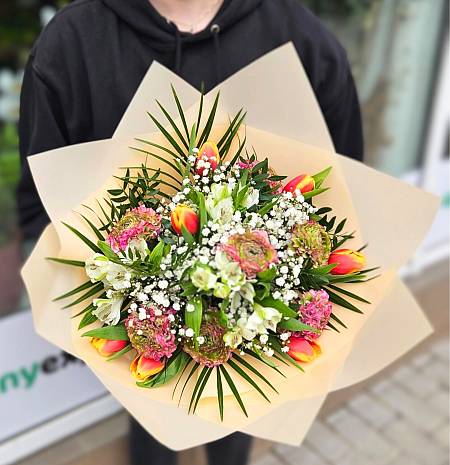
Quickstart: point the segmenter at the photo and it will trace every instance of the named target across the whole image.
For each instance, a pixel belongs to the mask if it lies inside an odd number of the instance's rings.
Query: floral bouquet
[[[36,328],[44,337],[85,361],[116,398],[159,440],[177,450],[225,436],[235,430],[292,444],[300,444],[328,392],[355,383],[374,374],[431,332],[427,321],[396,276],[396,271],[411,255],[432,220],[436,201],[430,196],[353,161],[340,157],[330,150],[326,129],[306,78],[290,45],[262,58],[221,85],[220,92],[202,96],[159,65],[152,65],[113,139],[67,147],[32,157],[30,162],[39,192],[53,223],[45,231],[23,271],[31,299]],[[273,87],[289,93],[291,106],[270,97]],[[256,76],[266,101],[249,95]],[[294,109],[297,101],[310,108],[299,116]],[[156,125],[156,132],[139,135],[149,123]],[[149,103],[152,89],[160,89],[156,104]],[[304,133],[296,135],[297,115]],[[290,73],[273,73],[282,64]],[[62,300],[71,315],[59,310]],[[150,107],[149,120],[142,111]],[[309,144],[314,137],[320,147]],[[174,425],[182,434],[173,434]]]

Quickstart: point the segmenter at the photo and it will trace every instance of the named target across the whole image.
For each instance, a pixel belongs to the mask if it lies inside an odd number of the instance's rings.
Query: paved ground
[[[251,465],[449,465],[449,406],[448,339],[443,339],[430,346],[430,350],[413,358],[410,362],[397,369],[388,379],[377,383],[367,391],[361,393],[327,417],[316,421],[301,448],[278,445]]]

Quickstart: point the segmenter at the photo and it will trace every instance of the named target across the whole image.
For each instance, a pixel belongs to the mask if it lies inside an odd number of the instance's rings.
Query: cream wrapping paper
[[[335,306],[335,312],[349,327],[340,333],[326,332],[320,340],[324,354],[306,368],[304,375],[292,367],[281,366],[287,380],[261,364],[257,366],[277,388],[281,395],[271,395],[271,404],[267,403],[245,384],[236,379],[236,384],[247,407],[249,418],[243,416],[233,397],[226,390],[224,422],[220,422],[215,394],[215,378],[208,382],[195,415],[188,415],[185,406],[189,391],[177,408],[177,396],[172,400],[173,383],[154,389],[137,388],[128,372],[129,360],[126,356],[109,364],[97,354],[77,330],[78,320],[69,318],[78,311],[64,311],[52,299],[82,282],[84,272],[46,261],[47,255],[85,260],[90,251],[60,223],[67,222],[86,234],[91,235],[76,212],[87,212],[82,205],[96,207],[95,199],[102,198],[106,189],[116,185],[113,176],[120,166],[133,166],[144,161],[142,156],[129,148],[140,145],[133,139],[137,136],[165,144],[160,134],[154,132],[145,112],[157,113],[155,97],[174,115],[176,110],[168,84],[173,84],[191,122],[198,104],[199,92],[157,62],[151,66],[111,139],[65,147],[30,157],[30,165],[39,193],[52,222],[44,232],[23,269],[22,273],[30,298],[37,332],[51,342],[85,361],[110,391],[153,436],[172,449],[180,450],[214,440],[238,430],[263,438],[295,445],[300,444],[319,410],[328,392],[354,384],[376,373],[432,333],[432,328],[407,289],[397,276],[397,271],[413,254],[431,224],[439,203],[437,198],[354,161],[336,154],[318,104],[293,46],[287,44],[261,58],[220,84],[220,110],[216,123],[225,123],[230,115],[243,107],[247,112],[245,132],[249,146],[254,146],[260,158],[269,157],[271,166],[279,173],[293,176],[301,172],[317,172],[330,165],[334,167],[327,183],[332,189],[316,198],[316,205],[331,205],[337,217],[348,217],[348,229],[358,231],[350,246],[359,247],[366,242],[370,243],[366,255],[370,266],[380,266],[381,277],[357,287],[357,293],[371,301],[373,305],[362,305],[363,316]],[[205,108],[209,108],[216,93],[216,88],[205,97]],[[221,124],[216,124],[214,131],[220,133]],[[152,158],[148,165],[158,167]]]

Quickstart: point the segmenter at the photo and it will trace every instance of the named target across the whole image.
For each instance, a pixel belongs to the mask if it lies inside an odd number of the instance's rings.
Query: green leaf
[[[164,127],[153,115],[148,112],[149,113],[147,113],[164,136],[167,140],[178,153],[181,160],[185,160],[186,159],[186,155],[184,151],[170,134]]]
[[[163,257],[165,246],[164,242],[161,239],[156,246],[155,246],[151,252],[148,257],[148,262],[154,266],[159,266],[160,263]]]
[[[332,169],[332,165],[324,170],[312,176],[315,182],[315,187],[316,189],[320,188],[323,183],[330,173]]]
[[[329,289],[327,289],[327,293],[328,293],[330,297],[330,301],[345,308],[360,314],[364,313],[358,308],[337,294],[333,292]]]
[[[198,191],[197,192],[198,201],[199,207],[199,239],[201,239],[201,233],[207,222],[208,218],[205,202],[205,198],[203,193]]]
[[[238,391],[237,390],[235,385],[229,374],[226,370],[224,366],[225,365],[219,365],[219,369],[220,369],[227,382],[227,383],[231,390],[239,405],[246,417],[248,417],[248,415],[244,405]]]
[[[263,363],[265,364],[276,371],[282,376],[286,379],[286,377],[274,362],[268,357],[264,357],[262,354],[255,351],[251,349],[244,349],[247,354],[252,357],[259,360]],[[287,365],[287,364],[284,360],[280,360],[283,364]],[[271,358],[276,358],[275,355]]]
[[[119,358],[133,349],[132,345],[130,344],[129,344],[126,346],[121,350],[115,353],[106,359],[106,361],[111,361],[115,360]]]
[[[192,245],[195,243],[195,239],[193,235],[188,231],[184,224],[183,225],[182,223],[181,228],[182,235],[187,244],[191,246]]]
[[[203,307],[201,298],[197,296],[191,299],[188,303],[185,310],[185,323],[188,328],[192,328],[194,332],[194,344],[196,348],[198,344],[196,339],[199,335],[202,321]],[[188,311],[187,309],[190,304],[193,308],[193,311]]]
[[[87,310],[80,322],[78,328],[79,330],[97,321],[99,319],[94,315],[92,313],[93,308],[91,308],[88,312]]]
[[[297,312],[296,311],[292,309],[283,302],[281,300],[275,299],[272,297],[267,297],[258,303],[264,307],[267,307],[274,308],[280,312],[284,317],[290,317],[294,318],[298,316]]]
[[[278,323],[278,328],[286,329],[287,330],[296,332],[305,331],[310,331],[316,333],[320,332],[318,330],[310,326],[305,324],[294,318],[290,318],[287,320],[284,319]]]
[[[123,340],[128,341],[129,339],[125,326],[122,324],[112,326],[104,326],[100,328],[94,329],[82,334],[83,337],[93,337],[102,338],[110,340]]]
[[[211,131],[215,116],[217,109],[220,93],[219,91],[216,96],[206,124],[202,132],[199,140],[197,144],[198,147],[200,148],[203,143],[207,140]]]
[[[233,128],[241,114],[243,110],[241,108],[230,123],[227,129],[217,144],[218,149],[220,149],[223,144],[224,144],[231,132]]]
[[[166,363],[166,367],[160,372],[153,377],[148,381],[144,383],[142,387],[150,388],[157,387],[163,385],[167,383],[173,379],[185,369],[187,365],[190,360],[190,358],[185,352],[181,351],[176,355],[172,356],[172,358]]]
[[[180,102],[177,94],[173,85],[171,85],[172,92],[178,109],[178,112],[182,121],[183,125],[186,135],[187,139],[189,139],[189,133],[186,120],[182,106]]]
[[[101,281],[100,283],[96,283],[90,290],[82,295],[74,301],[69,304],[65,305],[62,309],[66,309],[76,305],[100,292],[104,289],[104,285]]]
[[[194,403],[192,412],[195,413],[197,406],[202,394],[205,387],[213,369],[214,368],[209,368],[205,367],[206,369],[206,373],[198,390],[197,396]]]
[[[279,340],[274,336],[269,336],[270,344],[271,342],[272,347],[279,356],[293,365],[297,368],[302,372],[304,372],[304,368],[296,361],[286,353],[282,352],[281,348],[282,348]]]
[[[90,240],[80,232],[73,227],[64,222],[61,223],[65,226],[84,242],[90,249],[97,253],[101,253],[101,251],[97,245],[96,245]]]
[[[62,264],[79,267],[85,267],[85,262],[81,261],[73,260],[69,259],[65,259],[53,257],[46,257],[47,260]]]
[[[257,376],[265,383],[275,392],[278,393],[278,392],[274,386],[253,366],[237,354],[235,354],[237,353],[233,354],[233,359],[235,359],[241,364],[246,367],[246,368]]]
[[[348,329],[346,325],[334,314],[332,313],[330,316],[330,318],[337,322],[339,324],[346,329]]]
[[[115,254],[109,245],[104,241],[99,241],[97,244],[101,251],[107,258],[111,260],[116,261],[118,260],[118,258],[117,254]]]
[[[173,129],[187,150],[189,148],[187,140],[184,137],[176,124],[173,119],[163,106],[161,104],[157,99],[156,102]]]
[[[183,394],[188,383],[190,379],[193,375],[200,365],[199,363],[194,363],[194,364],[189,374],[186,379],[182,389],[181,392],[178,403],[178,407],[180,405],[182,398]],[[175,392],[176,387],[176,385],[174,390]]]
[[[84,290],[96,285],[96,283],[94,282],[88,281],[68,292],[53,299],[53,301],[58,301],[66,298],[76,294]]]
[[[270,403],[270,400],[264,392],[254,380],[240,367],[234,362],[230,359],[227,363],[233,369],[243,378],[253,387],[257,390],[264,399]]]
[[[221,421],[223,421],[224,405],[223,387],[222,384],[221,374],[219,369],[216,369],[217,381],[217,390],[218,400],[219,410]]]
[[[316,196],[329,190],[329,188],[317,188],[313,190],[302,194],[305,200],[307,200]]]
[[[278,203],[279,199],[280,198],[275,198],[275,199],[265,205],[257,211],[258,214],[262,216],[263,216],[266,214]]]
[[[264,271],[257,273],[257,278],[261,281],[267,283],[272,282],[275,277],[276,277],[277,273],[277,269],[273,266]]]
[[[104,237],[96,226],[84,215],[80,213],[79,213],[80,215],[86,222],[90,227],[99,240],[103,241],[104,239]]]
[[[329,286],[328,284],[328,288],[333,289],[333,290],[345,295],[351,298],[367,304],[371,304],[371,302],[353,293],[338,287],[330,284]]]

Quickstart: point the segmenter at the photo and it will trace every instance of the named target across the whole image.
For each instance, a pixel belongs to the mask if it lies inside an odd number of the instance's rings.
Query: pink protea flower
[[[192,338],[186,340],[182,349],[196,362],[204,366],[211,368],[224,364],[228,361],[232,354],[231,348],[226,346],[223,337],[226,331],[227,330],[215,321],[213,320],[203,322],[200,329],[200,339],[202,343],[198,343],[196,348]]]
[[[175,310],[169,309],[162,310],[158,308],[141,307],[137,310],[132,311],[124,323],[131,343],[134,349],[136,349],[139,355],[158,361],[163,357],[169,358],[176,349],[175,335],[171,333],[171,321],[174,318],[169,316],[176,314]]]
[[[254,230],[252,231],[247,231],[242,234],[234,234],[228,239],[228,243],[220,246],[220,250],[224,251],[230,259],[238,263],[247,277],[252,278],[258,273],[268,269],[271,264],[278,262],[277,252],[270,242],[267,232],[262,230]]]
[[[321,289],[322,290],[310,290],[302,294],[299,304],[298,310],[302,323],[306,324],[320,331],[316,333],[309,331],[303,331],[296,334],[307,339],[312,340],[317,339],[321,335],[329,320],[332,310],[332,304],[329,300],[329,296],[327,292]]]
[[[124,215],[113,228],[107,239],[108,242],[114,252],[126,249],[131,240],[142,238],[148,240],[156,238],[158,236],[161,229],[161,216],[151,208],[140,205],[140,206],[131,210]]]

